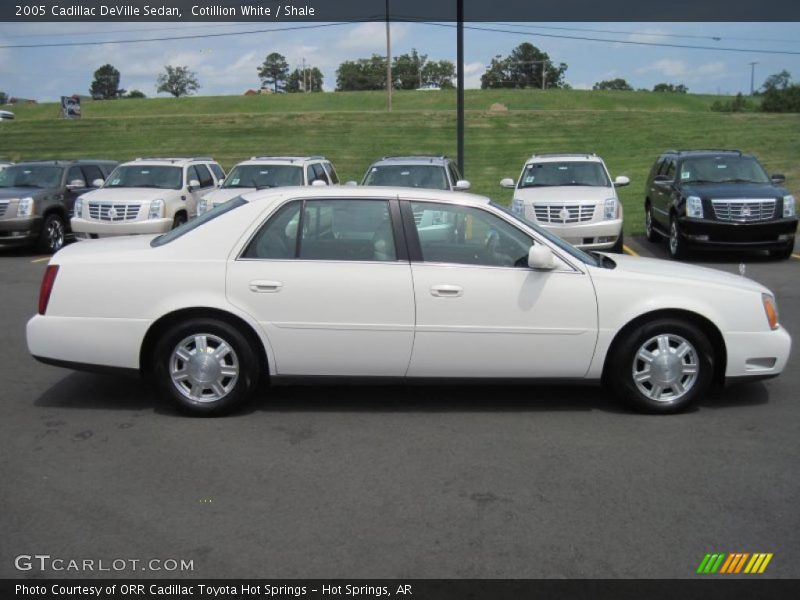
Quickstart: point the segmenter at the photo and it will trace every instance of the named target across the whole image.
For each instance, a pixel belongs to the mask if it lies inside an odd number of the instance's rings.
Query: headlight
[[[765,312],[770,327],[773,331],[778,328],[778,321],[779,317],[777,305],[775,300],[770,294],[762,294],[762,300]]]
[[[163,214],[164,207],[164,203],[162,199],[156,199],[151,202],[149,211],[148,215],[148,219],[155,219],[162,218]]]
[[[208,209],[208,202],[206,198],[201,198],[198,204],[197,211],[197,215],[201,215],[207,211]]]
[[[686,216],[693,218],[704,218],[703,210],[702,201],[700,197],[694,196],[689,196],[686,200]]]
[[[615,198],[609,198],[605,200],[604,207],[604,220],[611,220],[619,218],[619,201]]]
[[[519,215],[523,215],[523,203],[521,199],[517,198],[513,198],[511,208],[512,213]]]
[[[80,217],[82,213],[83,197],[79,196],[76,200],[73,207],[73,216],[76,217]]]
[[[783,197],[783,217],[786,218],[794,217],[796,213],[795,198],[791,195],[787,195]]]
[[[33,211],[34,199],[31,197],[27,197],[20,199],[17,211],[17,216],[24,217],[31,216]]]

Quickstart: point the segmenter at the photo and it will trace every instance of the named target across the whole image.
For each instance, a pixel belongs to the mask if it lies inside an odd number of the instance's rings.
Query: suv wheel
[[[183,224],[187,222],[187,216],[185,212],[180,212],[175,215],[172,228],[174,229]]]
[[[37,244],[37,249],[42,252],[51,254],[56,252],[63,247],[65,240],[65,225],[63,219],[56,213],[51,213],[45,217]]]
[[[710,387],[713,377],[714,354],[710,343],[704,333],[692,323],[674,319],[660,319],[633,331],[617,348],[611,358],[609,383],[618,397],[638,411],[663,414],[681,411],[703,396]]]
[[[658,242],[660,238],[659,234],[655,231],[653,223],[652,209],[648,201],[645,206],[645,227],[646,237],[648,241],[653,242]]]
[[[614,245],[610,250],[610,252],[620,254],[624,253],[624,235],[621,231],[617,241]]]
[[[682,259],[686,257],[688,253],[685,239],[682,237],[679,224],[677,219],[673,214],[670,219],[669,242],[669,252],[672,259]]]

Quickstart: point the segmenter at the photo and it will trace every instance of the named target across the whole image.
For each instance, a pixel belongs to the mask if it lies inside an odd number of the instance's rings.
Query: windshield
[[[450,189],[444,167],[435,165],[378,165],[370,168],[364,179],[362,185],[369,186],[394,186],[446,190]]]
[[[588,186],[593,187],[610,187],[611,183],[604,168],[600,162],[576,161],[561,161],[557,162],[535,163],[526,165],[518,186],[520,189],[532,187]]]
[[[594,266],[600,266],[600,262],[599,255],[589,254],[579,249],[527,219],[511,212],[507,207],[498,204],[490,201],[490,205],[499,209],[514,220],[523,224],[532,229],[539,235],[570,255],[584,263]]]
[[[227,177],[222,188],[258,188],[292,186],[303,186],[303,172],[301,167],[288,165],[263,165],[252,164],[236,166]]]
[[[182,188],[182,168],[174,166],[130,165],[117,167],[109,177],[104,187],[109,188],[144,188],[177,189]]]
[[[15,165],[0,170],[0,187],[6,187],[55,188],[60,187],[63,171],[63,167],[45,166]]]
[[[239,196],[229,201],[219,205],[197,217],[190,220],[172,230],[153,239],[150,243],[151,247],[157,247],[167,244],[212,220],[247,203],[241,196]]]
[[[728,156],[710,156],[706,157],[687,159],[682,163],[680,173],[681,183],[757,183],[761,184],[770,183],[770,179],[761,165],[752,157]]]

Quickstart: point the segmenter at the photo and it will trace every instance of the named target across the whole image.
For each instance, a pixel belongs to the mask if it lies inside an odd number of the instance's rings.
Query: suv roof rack
[[[436,159],[443,160],[449,159],[447,155],[443,155],[417,154],[419,155],[388,155],[384,156],[379,160],[395,160],[428,159],[432,161]]]
[[[206,161],[214,161],[213,157],[201,156],[196,157],[137,157],[133,160],[138,161],[168,161],[173,163],[183,161],[201,160]]]
[[[570,152],[572,153],[564,152],[560,152],[556,153],[545,153],[535,154],[531,155],[531,158],[540,158],[580,156],[584,156],[588,158],[598,156],[596,152]]]
[[[262,155],[258,156],[251,156],[249,160],[266,160],[287,161],[291,162],[309,160],[327,160],[324,156],[320,155],[302,156],[267,156]]]
[[[700,148],[698,149],[671,149],[664,152],[664,154],[678,154],[701,153],[715,152],[726,153],[732,153],[740,156],[744,153],[738,149],[710,148]]]

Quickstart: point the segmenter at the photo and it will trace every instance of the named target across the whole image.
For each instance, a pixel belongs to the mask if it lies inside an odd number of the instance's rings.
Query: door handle
[[[463,289],[461,286],[453,285],[441,284],[443,285],[436,285],[431,287],[430,292],[432,296],[439,297],[459,297],[463,295]]]
[[[272,293],[280,291],[282,288],[283,283],[276,281],[258,280],[250,281],[249,288],[252,292],[261,293]]]

